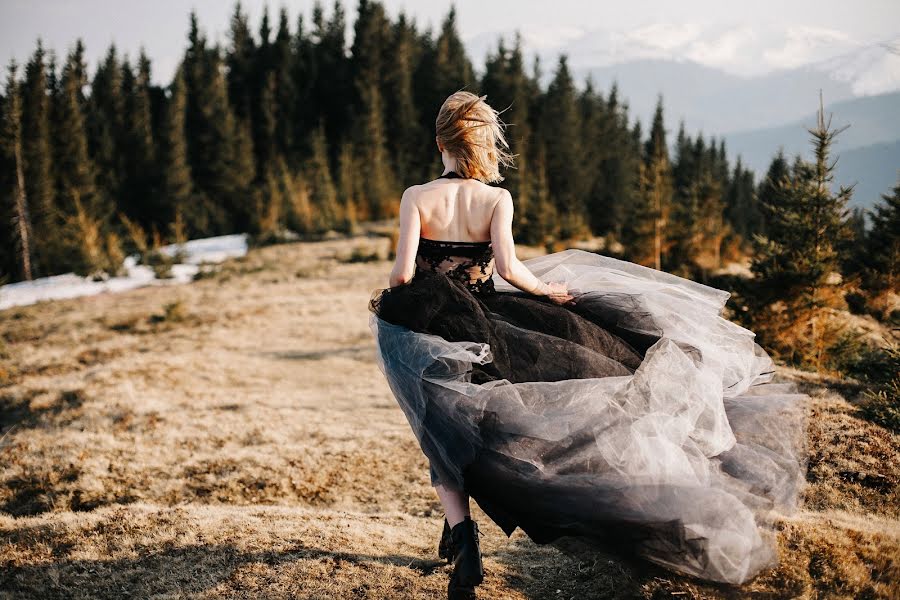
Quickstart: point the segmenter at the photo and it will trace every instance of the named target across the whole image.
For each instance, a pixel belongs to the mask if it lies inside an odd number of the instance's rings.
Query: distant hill
[[[860,98],[825,105],[826,114],[832,113],[832,127],[850,126],[835,139],[834,152],[839,159],[836,176],[837,182],[845,184],[858,183],[854,195],[854,205],[869,206],[897,182],[897,170],[900,166],[900,92]],[[740,155],[744,164],[757,172],[759,178],[765,173],[774,155],[781,147],[789,158],[797,154],[811,158],[810,136],[807,129],[815,124],[815,114],[811,112],[806,116],[788,125],[726,135],[726,147],[731,160]]]
[[[830,104],[826,96],[825,112],[833,115],[832,126],[837,127],[851,125],[835,139],[835,151],[842,153],[856,148],[900,140],[900,91],[888,94],[859,98]],[[767,168],[778,147],[783,147],[786,154],[806,153],[810,148],[808,128],[815,124],[815,110],[809,110],[803,118],[782,126],[726,134],[726,145],[730,156],[741,155],[745,164],[759,171]]]
[[[718,136],[725,133],[770,127],[774,124],[790,122],[801,118],[815,110],[818,103],[818,91],[822,89],[826,102],[831,103],[854,98],[850,83],[834,80],[826,73],[807,67],[750,78],[740,77],[690,61],[641,60],[617,65],[575,71],[576,78],[582,82],[589,74],[596,87],[605,92],[617,81],[621,97],[629,103],[631,116],[647,124],[652,114],[659,94],[663,95],[666,120],[670,130],[676,131],[680,120],[684,119],[686,129],[691,135],[698,132]]]
[[[900,178],[900,139],[892,142],[871,145],[838,153],[835,182],[847,185],[857,182],[850,205],[869,208],[884,194],[890,192]]]
[[[803,118],[816,110],[820,88],[828,105],[845,100],[900,91],[900,33],[878,40],[857,38],[842,31],[797,24],[742,25],[659,22],[614,31],[588,22],[577,26],[532,25],[520,28],[527,64],[539,56],[543,84],[552,77],[559,55],[566,54],[571,71],[580,85],[591,74],[596,87],[606,93],[613,81],[618,81],[622,98],[630,102],[632,116],[646,122],[651,117],[658,94],[663,94],[668,126],[677,131],[678,121],[684,118],[687,132],[715,135],[774,127]],[[484,58],[495,50],[501,35],[509,46],[513,43],[511,30],[480,33],[465,41],[477,67],[484,64]],[[867,140],[867,144],[886,140]]]

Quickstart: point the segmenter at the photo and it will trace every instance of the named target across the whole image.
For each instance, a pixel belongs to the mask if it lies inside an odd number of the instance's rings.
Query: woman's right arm
[[[494,254],[496,271],[502,278],[515,287],[521,290],[534,295],[549,295],[554,301],[563,302],[572,298],[565,292],[565,287],[558,284],[548,285],[536,277],[516,256],[512,231],[513,211],[513,204],[511,195],[508,190],[503,189],[499,200],[494,208],[491,224],[491,237]]]

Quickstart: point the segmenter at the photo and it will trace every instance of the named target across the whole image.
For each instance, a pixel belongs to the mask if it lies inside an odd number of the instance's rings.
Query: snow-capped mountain
[[[623,31],[569,27],[525,26],[519,29],[527,56],[539,55],[547,78],[560,53],[566,54],[572,70],[584,71],[637,61],[691,62],[743,78],[752,78],[805,67],[813,69],[850,86],[855,95],[869,95],[900,90],[900,34],[888,40],[861,40],[837,30],[803,26],[786,27],[741,25],[729,26],[707,26],[695,23],[658,23]],[[466,43],[477,65],[481,66],[488,53],[495,50],[500,36],[510,43],[515,32],[495,31],[472,36]]]

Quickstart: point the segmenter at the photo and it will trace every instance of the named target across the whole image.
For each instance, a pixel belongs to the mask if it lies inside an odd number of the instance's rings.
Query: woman
[[[730,293],[656,270],[574,248],[521,262],[516,256],[512,230],[514,203],[508,191],[488,184],[502,181],[499,169],[512,163],[499,115],[481,96],[457,91],[442,104],[436,122],[436,141],[445,169],[438,179],[406,189],[400,203],[400,234],[388,288],[375,290],[369,303],[371,327],[377,342],[378,362],[431,465],[431,479],[446,515],[439,553],[455,564],[448,588],[449,598],[472,598],[483,576],[477,525],[470,517],[469,496],[509,535],[519,526],[534,541],[571,549],[573,540],[645,559],[679,572],[721,582],[742,583],[775,561],[772,526],[776,516],[794,508],[804,476],[804,397],[788,385],[771,383],[774,365],[749,331],[719,316]]]

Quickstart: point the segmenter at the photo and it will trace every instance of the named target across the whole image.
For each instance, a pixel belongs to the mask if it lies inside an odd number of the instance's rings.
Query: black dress
[[[377,343],[378,363],[431,465],[433,482],[465,490],[509,536],[519,526],[536,543],[553,543],[566,550],[577,541],[640,557],[680,572],[716,581],[742,583],[776,561],[773,525],[778,516],[794,510],[805,475],[805,398],[792,385],[771,383],[775,366],[750,331],[719,316],[730,293],[660,271],[575,248],[523,261],[541,281],[565,281],[574,300],[563,305],[519,291],[495,274],[491,243],[420,239],[417,254],[415,275],[409,283],[373,291],[369,304],[371,328]]]

